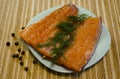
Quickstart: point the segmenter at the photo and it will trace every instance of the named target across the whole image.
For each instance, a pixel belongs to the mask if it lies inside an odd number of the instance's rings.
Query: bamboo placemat
[[[120,0],[0,0],[0,79],[120,79],[120,5]],[[21,31],[21,27],[25,26],[35,15],[45,10],[58,5],[65,4],[69,4],[67,3],[72,3],[85,8],[89,10],[98,16],[101,16],[103,21],[109,30],[110,31],[112,42],[111,40],[111,45],[110,49],[106,55],[96,64],[88,69],[84,71],[79,73],[69,74],[63,74],[55,72],[45,67],[40,63],[38,63],[34,65],[33,62],[34,57],[33,56],[24,44],[20,39],[19,35],[17,34],[20,29]],[[14,59],[12,58],[12,54],[17,53],[17,49],[20,48],[23,50],[25,50],[25,54],[23,57],[23,62],[24,62],[23,66],[20,66],[20,62],[18,59]],[[19,46],[15,46],[14,43],[17,41],[19,41]],[[8,41],[10,42],[10,46],[8,47],[6,46],[6,42]],[[26,71],[25,72],[24,67],[28,66],[28,71]],[[15,33],[15,37],[13,37],[12,38],[11,33]]]

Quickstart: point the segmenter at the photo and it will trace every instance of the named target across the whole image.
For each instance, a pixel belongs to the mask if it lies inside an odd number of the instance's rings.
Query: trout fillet
[[[71,46],[64,52],[64,56],[63,56],[59,59],[57,63],[60,65],[65,66],[67,68],[71,69],[75,71],[81,71],[82,69],[89,60],[94,52],[95,49],[100,35],[102,29],[101,20],[100,18],[88,18],[81,24],[80,24],[75,32],[75,34],[73,42]],[[36,46],[37,44],[44,43],[46,41],[58,31],[58,28],[56,26],[59,22],[67,20],[66,19],[66,17],[71,15],[73,16],[77,16],[78,14],[78,10],[76,6],[74,5],[68,4],[70,5],[65,5],[62,7],[53,12],[40,21],[31,25],[25,29],[20,32],[19,34],[22,39],[28,44],[30,45],[40,53],[48,57],[51,57],[50,52],[50,50],[45,48],[40,48]]]
[[[85,20],[85,22],[79,25],[76,31],[73,43],[71,47],[64,53],[64,57],[61,57],[59,61],[60,64],[75,71],[81,71],[83,68],[87,63],[90,59],[94,52],[98,42],[99,38],[101,34],[102,29],[101,20],[100,18],[89,18]]]

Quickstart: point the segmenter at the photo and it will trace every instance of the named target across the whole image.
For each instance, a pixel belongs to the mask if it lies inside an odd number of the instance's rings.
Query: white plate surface
[[[89,61],[85,66],[83,69],[84,70],[95,64],[97,62],[102,58],[104,58],[102,57],[106,54],[110,47],[111,41],[111,39],[110,34],[108,30],[104,24],[101,25],[103,25],[102,32],[102,33],[99,40],[98,44],[94,53],[92,57]],[[43,59],[41,54],[40,54],[31,47],[28,45],[29,48],[34,56],[45,66],[51,69],[52,70],[63,73],[73,73],[74,71],[67,69],[61,66],[55,64],[51,66],[52,63],[50,61]],[[34,23],[40,20],[55,10],[61,7],[62,5],[61,6],[57,6],[49,9],[40,13],[33,18],[31,19],[33,20],[29,21],[28,25],[26,26],[30,26],[29,25]],[[95,17],[95,15],[89,11],[84,8],[78,6],[79,12],[79,14],[83,14],[84,13],[91,16]]]

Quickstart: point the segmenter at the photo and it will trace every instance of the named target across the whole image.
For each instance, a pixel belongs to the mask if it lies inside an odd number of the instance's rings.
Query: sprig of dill
[[[89,17],[88,15],[84,14],[83,14],[79,16],[69,16],[67,17],[67,21],[60,22],[57,26],[58,27],[60,31],[59,31],[45,43],[39,44],[36,46],[40,47],[48,47],[52,46],[53,48],[51,50],[51,55],[53,56],[51,60],[51,62],[55,63],[55,61],[56,63],[58,59],[62,56],[63,56],[64,52],[69,48],[71,44],[74,39],[74,32],[79,24],[85,21],[85,19]]]

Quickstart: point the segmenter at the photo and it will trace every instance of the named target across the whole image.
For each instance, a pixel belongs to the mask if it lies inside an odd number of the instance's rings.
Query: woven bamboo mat
[[[120,0],[0,0],[0,79],[120,79],[120,5]],[[103,21],[109,30],[111,35],[111,40],[112,38],[110,50],[108,52],[98,63],[86,70],[80,73],[70,74],[62,74],[52,71],[45,67],[40,63],[38,63],[34,65],[33,62],[34,57],[31,54],[27,48],[20,39],[18,34],[17,34],[20,29],[21,31],[21,27],[25,26],[28,22],[31,19],[37,14],[45,10],[58,5],[65,4],[69,4],[67,3],[72,3],[85,8],[89,10],[98,16],[101,16]],[[24,62],[23,66],[20,66],[20,61],[17,59],[13,59],[12,56],[13,53],[18,53],[16,49],[21,48],[21,50],[25,50],[25,54],[23,57],[23,62]],[[17,41],[19,41],[19,46],[15,46],[14,43]],[[6,42],[8,41],[10,42],[10,46],[8,47],[6,46]],[[16,34],[14,38],[11,35],[11,33],[15,33]],[[28,67],[28,71],[25,71],[24,69],[27,65]]]

